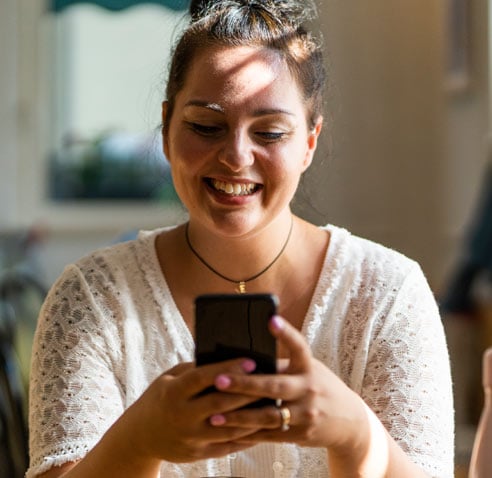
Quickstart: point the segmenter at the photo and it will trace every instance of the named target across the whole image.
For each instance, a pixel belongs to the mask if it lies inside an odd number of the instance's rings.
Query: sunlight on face
[[[281,62],[276,54],[263,50],[253,50],[246,48],[236,48],[234,57],[224,55],[216,57],[215,68],[216,66],[218,76],[229,77],[224,89],[225,94],[223,100],[228,104],[232,99],[232,95],[237,98],[241,98],[245,101],[254,97],[272,87],[275,83],[275,79],[281,75],[283,69],[286,70],[286,66]]]
[[[216,231],[236,236],[255,233],[272,224],[278,217],[290,217],[289,206],[297,188],[300,176],[310,164],[315,149],[318,130],[315,134],[308,128],[306,108],[297,83],[285,62],[277,52],[265,48],[249,47],[213,47],[202,50],[194,59],[183,87],[177,95],[165,140],[166,155],[170,161],[175,187],[191,218],[213,226]]]

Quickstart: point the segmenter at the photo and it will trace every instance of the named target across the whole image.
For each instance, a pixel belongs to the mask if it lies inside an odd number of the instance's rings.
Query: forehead
[[[185,84],[183,89],[189,94],[201,96],[217,96],[223,102],[235,102],[268,96],[280,95],[286,100],[301,101],[299,88],[287,65],[278,52],[266,48],[239,46],[235,47],[216,46],[205,48],[195,57],[187,76]]]

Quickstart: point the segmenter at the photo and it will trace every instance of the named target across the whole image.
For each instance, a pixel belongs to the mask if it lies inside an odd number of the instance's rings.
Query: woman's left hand
[[[282,407],[287,407],[290,412],[289,430],[281,430],[282,419],[278,408],[271,406],[255,409],[236,410],[222,415],[215,415],[210,418],[211,424],[217,426],[262,427],[259,431],[248,436],[240,442],[256,443],[264,441],[293,442],[303,446],[320,447],[340,449],[353,449],[357,444],[354,440],[360,439],[362,428],[367,421],[367,414],[361,398],[351,390],[330,370],[312,356],[310,349],[301,333],[281,317],[274,317],[271,321],[270,330],[289,353],[290,359],[279,361],[279,373],[274,375],[227,375],[226,379],[220,375],[216,380],[216,387],[225,392],[245,394],[282,400]]]

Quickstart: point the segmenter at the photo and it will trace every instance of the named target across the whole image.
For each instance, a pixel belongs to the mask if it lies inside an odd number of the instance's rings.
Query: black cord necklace
[[[250,277],[242,280],[238,280],[232,279],[220,273],[209,264],[205,260],[194,248],[191,243],[189,236],[189,221],[185,227],[185,236],[187,244],[191,251],[196,257],[204,265],[212,272],[223,279],[237,285],[236,292],[242,294],[246,293],[246,283],[256,279],[269,270],[278,260],[286,248],[290,239],[293,227],[293,217],[292,215],[290,227],[287,237],[282,247],[279,252],[275,257],[264,269]]]

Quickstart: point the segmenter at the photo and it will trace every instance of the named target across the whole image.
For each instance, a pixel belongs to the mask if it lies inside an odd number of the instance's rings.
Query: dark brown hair
[[[199,51],[212,45],[235,46],[254,46],[272,49],[285,61],[291,73],[298,83],[306,105],[308,126],[313,128],[322,111],[324,83],[326,77],[321,46],[303,26],[304,22],[313,18],[315,14],[314,5],[305,0],[218,0],[193,0],[190,6],[191,21],[177,43],[172,57],[166,91],[168,106],[164,127],[166,128],[174,110],[175,96],[183,88],[191,63]]]

